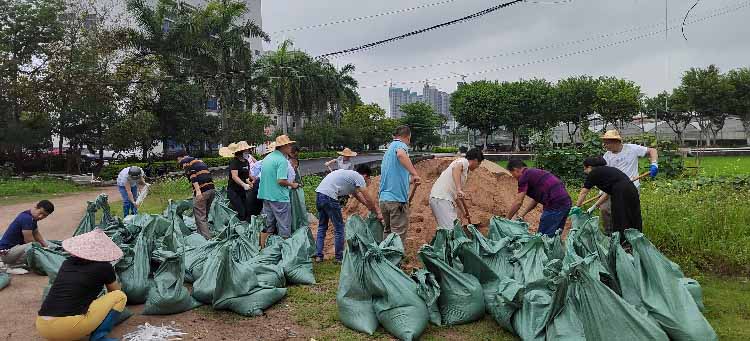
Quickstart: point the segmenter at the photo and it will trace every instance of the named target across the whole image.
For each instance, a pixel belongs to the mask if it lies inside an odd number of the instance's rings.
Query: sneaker
[[[7,274],[16,275],[23,275],[28,273],[28,271],[22,268],[9,268],[11,269],[7,269],[6,272]]]

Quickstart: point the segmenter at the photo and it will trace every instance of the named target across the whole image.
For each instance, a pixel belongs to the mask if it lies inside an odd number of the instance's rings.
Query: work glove
[[[585,212],[590,215],[591,214],[595,211],[597,207],[595,205],[593,206],[592,206]]]
[[[249,184],[245,183],[244,182],[242,186],[245,191],[249,191],[251,188],[251,186]]]
[[[658,166],[659,165],[655,162],[650,165],[650,176],[651,178],[655,178],[657,175],[659,170]]]
[[[577,206],[575,206],[570,209],[569,216],[578,215],[582,213],[583,212],[581,208]]]

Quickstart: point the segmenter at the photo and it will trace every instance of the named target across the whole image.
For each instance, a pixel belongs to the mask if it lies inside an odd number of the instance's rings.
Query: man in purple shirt
[[[507,219],[518,218],[523,219],[525,215],[540,203],[543,205],[543,212],[540,220],[538,232],[550,236],[554,236],[558,230],[563,230],[572,205],[572,201],[566,190],[564,183],[557,177],[551,173],[540,169],[528,168],[524,162],[517,159],[509,160],[507,169],[518,182],[518,192],[512,205],[506,216]],[[526,196],[531,198],[532,204],[523,209],[521,207]]]

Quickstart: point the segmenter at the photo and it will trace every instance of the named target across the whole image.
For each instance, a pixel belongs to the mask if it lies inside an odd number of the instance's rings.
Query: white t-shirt
[[[346,170],[353,170],[354,166],[351,160],[345,162],[343,156],[339,156],[336,160],[337,169]]]
[[[462,187],[465,186],[468,175],[469,161],[465,158],[460,158],[453,161],[446,170],[444,170],[434,184],[431,190],[430,197],[454,202],[457,195],[457,189],[453,179],[453,174],[454,167],[462,167],[461,181]]]
[[[622,149],[619,153],[615,153],[608,151],[604,154],[603,158],[607,161],[607,165],[619,169],[631,179],[639,176],[638,169],[638,159],[645,156],[649,148],[643,146],[632,144],[624,144]],[[636,187],[640,186],[640,181],[635,181],[634,183]]]
[[[366,188],[366,183],[364,177],[355,171],[349,170],[335,170],[329,174],[321,181],[320,185],[316,188],[316,192],[323,194],[335,200],[339,198],[353,194],[358,188]]]
[[[129,175],[128,177],[130,167],[126,167],[119,172],[117,179],[117,185],[119,186],[126,187],[130,187],[138,185],[136,184],[141,180],[133,180],[129,179]],[[142,175],[144,174],[143,170],[139,167],[135,166],[140,169]]]
[[[262,166],[263,160],[260,160],[255,162],[250,169],[250,175],[254,177],[261,178],[262,174]],[[287,169],[288,176],[287,180],[291,182],[293,182],[294,181],[296,177],[296,173],[292,165],[290,160],[288,160],[288,171]]]

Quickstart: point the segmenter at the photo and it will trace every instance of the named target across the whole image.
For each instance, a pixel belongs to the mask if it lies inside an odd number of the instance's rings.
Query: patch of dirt
[[[510,208],[514,197],[517,192],[517,182],[500,166],[487,167],[483,166],[469,173],[465,191],[469,197],[466,201],[472,221],[482,223],[479,229],[482,233],[487,234],[490,219],[494,216],[504,216]],[[420,162],[414,165],[424,181],[417,189],[410,208],[410,223],[405,244],[406,257],[402,265],[406,269],[420,266],[416,256],[417,252],[422,245],[430,243],[435,234],[437,227],[436,221],[429,206],[429,196],[432,186],[442,172],[455,158],[438,158]],[[350,200],[343,211],[345,221],[351,214],[367,215],[370,211],[356,200]],[[526,219],[529,223],[531,232],[536,232],[541,214],[541,207],[539,206],[527,214]],[[325,258],[332,258],[334,253],[332,226],[330,226],[326,238]],[[373,178],[367,191],[377,199],[380,176]],[[317,231],[317,224],[311,223],[312,229]],[[467,220],[463,219],[463,224],[467,224]]]

